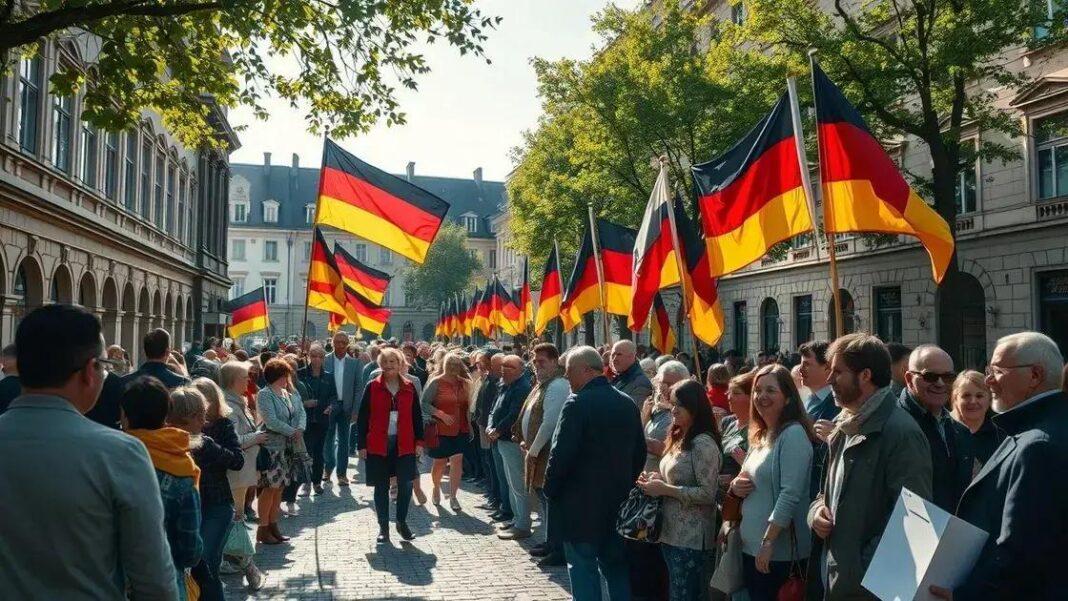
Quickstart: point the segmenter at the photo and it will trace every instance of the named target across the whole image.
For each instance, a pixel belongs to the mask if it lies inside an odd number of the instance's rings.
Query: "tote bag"
[[[659,540],[661,529],[662,503],[661,499],[647,495],[636,486],[630,492],[627,499],[622,503],[617,519],[616,530],[624,538],[637,541],[654,543]]]
[[[738,528],[731,528],[727,535],[725,544],[721,545],[717,564],[710,582],[710,586],[726,594],[732,594],[744,588],[741,542]]]

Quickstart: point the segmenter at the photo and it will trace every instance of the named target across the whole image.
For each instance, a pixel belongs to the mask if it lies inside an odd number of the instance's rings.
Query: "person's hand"
[[[730,485],[733,480],[734,476],[728,474],[718,475],[719,484],[721,488],[725,490],[729,490]]]
[[[303,431],[304,430],[298,429],[297,429],[292,433],[291,438],[294,442],[300,441],[302,437]]]
[[[939,586],[931,585],[929,589],[930,594],[940,599],[948,601],[953,601],[953,593],[952,591]]]
[[[255,444],[265,444],[269,437],[267,432],[262,431],[257,433],[253,440],[254,440]]]
[[[746,498],[754,489],[753,482],[745,475],[740,475],[731,482],[729,489],[732,494],[740,498]]]
[[[440,410],[436,412],[435,416],[442,421],[443,424],[447,426],[452,426],[456,421],[454,417]]]
[[[358,415],[354,413],[351,417],[350,422],[352,424],[356,424],[358,421]]]
[[[716,545],[726,545],[727,537],[733,528],[734,527],[732,523],[724,520],[718,532],[716,540]]]
[[[731,456],[739,465],[743,464],[747,454],[745,450],[739,447],[736,447],[729,452]]]
[[[821,538],[826,540],[832,532],[834,523],[833,517],[829,509],[824,503],[818,509],[813,519],[812,530]]]
[[[333,411],[333,405],[329,405],[323,410],[323,414],[327,416],[331,415]]]
[[[825,420],[817,420],[814,424],[814,428],[817,434],[825,443],[829,438],[835,427],[833,421]]]
[[[487,436],[490,441],[497,441],[501,435],[494,429],[488,429],[487,432]]]
[[[652,454],[658,456],[662,455],[665,449],[665,442],[650,438],[647,438],[646,441],[647,451]]]
[[[314,399],[308,399],[303,401],[303,404],[305,408],[312,408],[317,406],[318,404],[318,400]]]
[[[366,449],[362,449],[358,451],[358,455],[359,459],[366,459],[367,455]]]
[[[758,572],[765,574],[770,574],[770,562],[774,546],[772,541],[768,540],[764,540],[761,544],[760,550],[755,559],[755,566]]]
[[[653,497],[658,497],[666,495],[669,489],[669,485],[661,479],[648,478],[648,479],[637,483],[638,488],[642,490],[646,494]]]
[[[524,441],[520,443],[520,447],[523,452],[525,453],[528,451],[528,447],[527,443]]]

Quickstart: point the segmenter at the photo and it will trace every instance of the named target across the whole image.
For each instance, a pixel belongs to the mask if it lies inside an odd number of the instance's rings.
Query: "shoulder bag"
[[[662,512],[662,498],[646,495],[639,487],[634,487],[630,492],[620,508],[617,519],[616,530],[623,537],[630,540],[653,543],[658,542],[661,530]]]
[[[787,580],[780,588],[775,601],[804,601],[806,594],[806,582],[797,555],[797,546],[796,525],[791,519],[790,528],[791,559],[790,574]],[[776,447],[775,461],[773,474],[776,500],[780,492],[780,482],[781,476],[779,459],[781,452],[781,440],[777,440]],[[779,434],[780,439],[785,428]],[[793,423],[787,427],[792,427]]]

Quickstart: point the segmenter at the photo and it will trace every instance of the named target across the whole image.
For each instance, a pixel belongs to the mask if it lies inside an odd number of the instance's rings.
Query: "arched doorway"
[[[136,308],[137,297],[133,283],[127,282],[123,288],[122,307],[121,345],[127,351],[130,356],[132,361],[136,362],[139,356],[138,345],[134,342],[138,339],[137,325],[137,306]]]
[[[196,337],[194,334],[194,323],[193,304],[191,298],[187,296],[185,303],[185,319],[186,317],[185,325],[186,331],[185,336],[185,340],[192,344],[197,342]]]
[[[855,305],[853,298],[849,292],[844,289],[840,289],[839,294],[842,311],[844,332],[840,333],[837,330],[837,320],[833,297],[829,303],[828,312],[828,330],[830,334],[830,339],[832,340],[842,335],[852,333],[856,331]]]
[[[414,327],[411,321],[409,320],[403,324],[402,331],[403,341],[408,342],[413,341],[414,337]]]
[[[946,351],[952,356],[957,370],[972,369],[983,370],[987,363],[986,332],[986,310],[985,289],[977,278],[966,272],[957,272],[954,277],[956,281],[945,281],[939,289],[938,305],[939,309],[940,339]],[[959,324],[960,340],[955,342],[948,333],[957,329],[953,327]],[[942,293],[950,294],[949,298],[941,298]]]
[[[26,314],[42,304],[44,292],[43,274],[36,260],[30,257],[24,257],[16,269],[13,285],[13,294],[15,302],[13,310],[13,327],[17,330],[18,325]]]
[[[102,323],[104,334],[107,344],[119,344],[120,333],[117,329],[119,322],[118,316],[119,302],[117,287],[113,277],[107,277],[104,282],[102,290],[102,301],[101,305],[103,309],[102,319]]]
[[[73,290],[72,277],[69,268],[64,265],[60,265],[55,270],[51,278],[50,293],[50,301],[54,303],[73,304]]]
[[[162,301],[160,292],[157,289],[153,294],[152,299],[151,314],[150,319],[152,328],[166,327],[163,321],[164,317],[162,306]]]
[[[422,341],[432,341],[434,338],[434,332],[435,328],[433,323],[428,323],[423,326],[422,333]]]
[[[89,309],[96,309],[97,305],[96,282],[91,272],[87,271],[83,275],[80,280],[78,288],[78,304]]]
[[[142,339],[152,329],[151,322],[151,314],[150,297],[147,286],[143,286],[140,291],[138,297],[137,310],[138,326],[138,337],[136,340],[136,350],[137,356],[143,360]]]
[[[761,336],[761,351],[767,353],[776,353],[779,351],[781,322],[778,305],[775,299],[769,297],[762,302],[761,309],[761,327],[762,331]]]
[[[174,329],[176,339],[181,339],[175,343],[175,347],[185,350],[185,343],[189,341],[185,337],[185,325],[183,299],[180,294],[175,297],[174,318],[175,318]]]
[[[163,298],[162,321],[162,327],[172,334],[172,346],[176,349],[181,349],[181,334],[176,331],[174,324],[174,308],[172,295],[169,290]]]

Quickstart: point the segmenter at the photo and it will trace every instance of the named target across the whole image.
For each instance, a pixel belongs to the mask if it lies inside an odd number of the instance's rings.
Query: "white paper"
[[[883,601],[933,601],[937,599],[929,593],[929,585],[937,585],[951,590],[962,583],[970,573],[982,550],[988,534],[980,529],[952,515],[907,489],[903,489],[888,522],[872,560],[862,582],[863,586]]]

